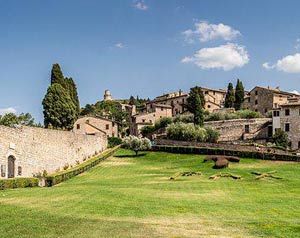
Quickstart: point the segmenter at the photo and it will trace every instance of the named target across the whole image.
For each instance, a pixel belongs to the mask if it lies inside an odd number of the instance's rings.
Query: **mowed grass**
[[[50,188],[35,188],[0,191],[0,237],[20,238],[27,237],[96,237],[197,237],[278,237],[291,238],[300,237],[300,168],[298,163],[273,162],[249,159],[242,159],[239,164],[230,163],[230,168],[224,170],[243,176],[243,180],[234,180],[230,178],[223,178],[214,181],[207,179],[218,171],[212,169],[213,163],[202,163],[204,156],[196,155],[187,155],[153,152],[148,152],[136,158],[131,151],[119,150],[115,155],[89,171],[60,185]],[[256,180],[250,171],[270,171],[277,170],[277,175],[284,178],[281,180],[270,179]],[[181,171],[201,171],[203,176],[181,177],[174,181],[168,179],[171,175]]]

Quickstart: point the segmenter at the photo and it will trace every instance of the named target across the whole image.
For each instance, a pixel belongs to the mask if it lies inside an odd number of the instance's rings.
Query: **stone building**
[[[226,90],[219,89],[215,89],[205,88],[203,87],[201,88],[204,95],[205,101],[205,109],[209,111],[210,112],[212,112],[218,109],[223,107],[225,102]]]
[[[299,149],[300,147],[300,99],[296,98],[290,98],[287,103],[280,104],[277,108],[274,108],[273,113],[273,134],[275,134],[276,130],[281,130],[285,132],[286,132],[289,141],[290,147],[294,150]]]
[[[297,98],[300,96],[299,95],[292,93],[281,91],[278,87],[274,89],[269,88],[271,87],[266,88],[258,86],[255,86],[249,93],[245,95],[245,98],[243,104],[242,103],[242,108],[247,109],[261,113],[263,115],[267,113],[268,112],[273,110],[273,108],[278,108],[280,104],[283,104],[287,102],[289,98]]]
[[[75,123],[73,129],[73,131],[77,134],[95,135],[101,133],[105,134],[108,137],[118,137],[118,123],[112,120],[107,119],[102,117],[96,117],[86,116],[78,119]]]
[[[151,104],[147,110],[147,112],[142,113],[135,115],[131,117],[130,126],[130,134],[133,135],[137,136],[141,136],[141,128],[148,125],[154,125],[156,121],[164,117],[172,117],[172,108],[170,105],[162,104]]]
[[[101,132],[94,135],[78,134],[71,131],[54,130],[32,127],[21,126],[17,128],[13,128],[2,126],[0,126],[0,163],[1,171],[0,178],[31,177],[35,174],[42,172],[46,170],[48,174],[53,173],[58,170],[62,170],[65,165],[74,166],[84,161],[101,152],[107,148],[107,137]]]
[[[104,101],[109,101],[113,100],[111,94],[110,90],[105,90],[104,97]]]
[[[172,116],[176,116],[177,114],[181,114],[185,111],[184,106],[185,103],[188,96],[189,95],[184,93],[180,90],[177,92],[175,92],[162,95],[157,97],[153,100],[151,101],[146,103],[146,112],[152,111],[151,110],[154,104],[158,104],[167,105],[171,106],[172,112]]]

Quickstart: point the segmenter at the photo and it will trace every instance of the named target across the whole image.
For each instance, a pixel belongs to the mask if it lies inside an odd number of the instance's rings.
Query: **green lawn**
[[[231,164],[227,171],[243,176],[243,180],[234,180],[230,178],[223,178],[213,181],[207,178],[219,171],[211,169],[213,163],[202,163],[203,156],[149,152],[142,156],[134,158],[131,151],[119,150],[114,157],[107,160],[91,170],[60,185],[50,188],[34,188],[0,191],[0,237],[20,238],[27,237],[67,237],[106,237],[198,237],[270,237],[291,238],[300,237],[300,164],[243,159],[240,164]],[[279,175],[285,179],[280,180],[270,179],[256,180],[250,171],[269,171],[277,169]],[[201,171],[203,176],[182,177],[174,181],[168,181],[168,177],[180,171]]]

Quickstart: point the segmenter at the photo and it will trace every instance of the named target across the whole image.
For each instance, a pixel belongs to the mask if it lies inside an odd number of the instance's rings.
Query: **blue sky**
[[[60,63],[65,76],[72,77],[76,81],[82,106],[102,100],[104,89],[110,89],[114,98],[127,98],[132,95],[148,98],[152,98],[160,94],[181,89],[185,91],[196,85],[217,88],[225,88],[229,82],[241,78],[247,90],[256,85],[275,87],[279,85],[284,91],[300,90],[300,60],[299,49],[300,27],[300,1],[262,1],[211,0],[207,1],[151,0],[138,1],[124,0],[105,1],[95,0],[53,0],[49,1],[31,0],[0,0],[0,78],[1,82],[0,93],[0,112],[14,109],[18,112],[31,112],[38,122],[43,120],[41,103],[49,83],[52,63]]]

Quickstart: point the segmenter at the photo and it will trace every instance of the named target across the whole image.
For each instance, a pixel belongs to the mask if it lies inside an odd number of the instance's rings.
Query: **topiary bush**
[[[33,187],[37,187],[39,184],[39,179],[37,178],[13,178],[11,179],[1,179],[0,182],[0,190],[8,189],[19,188]]]

